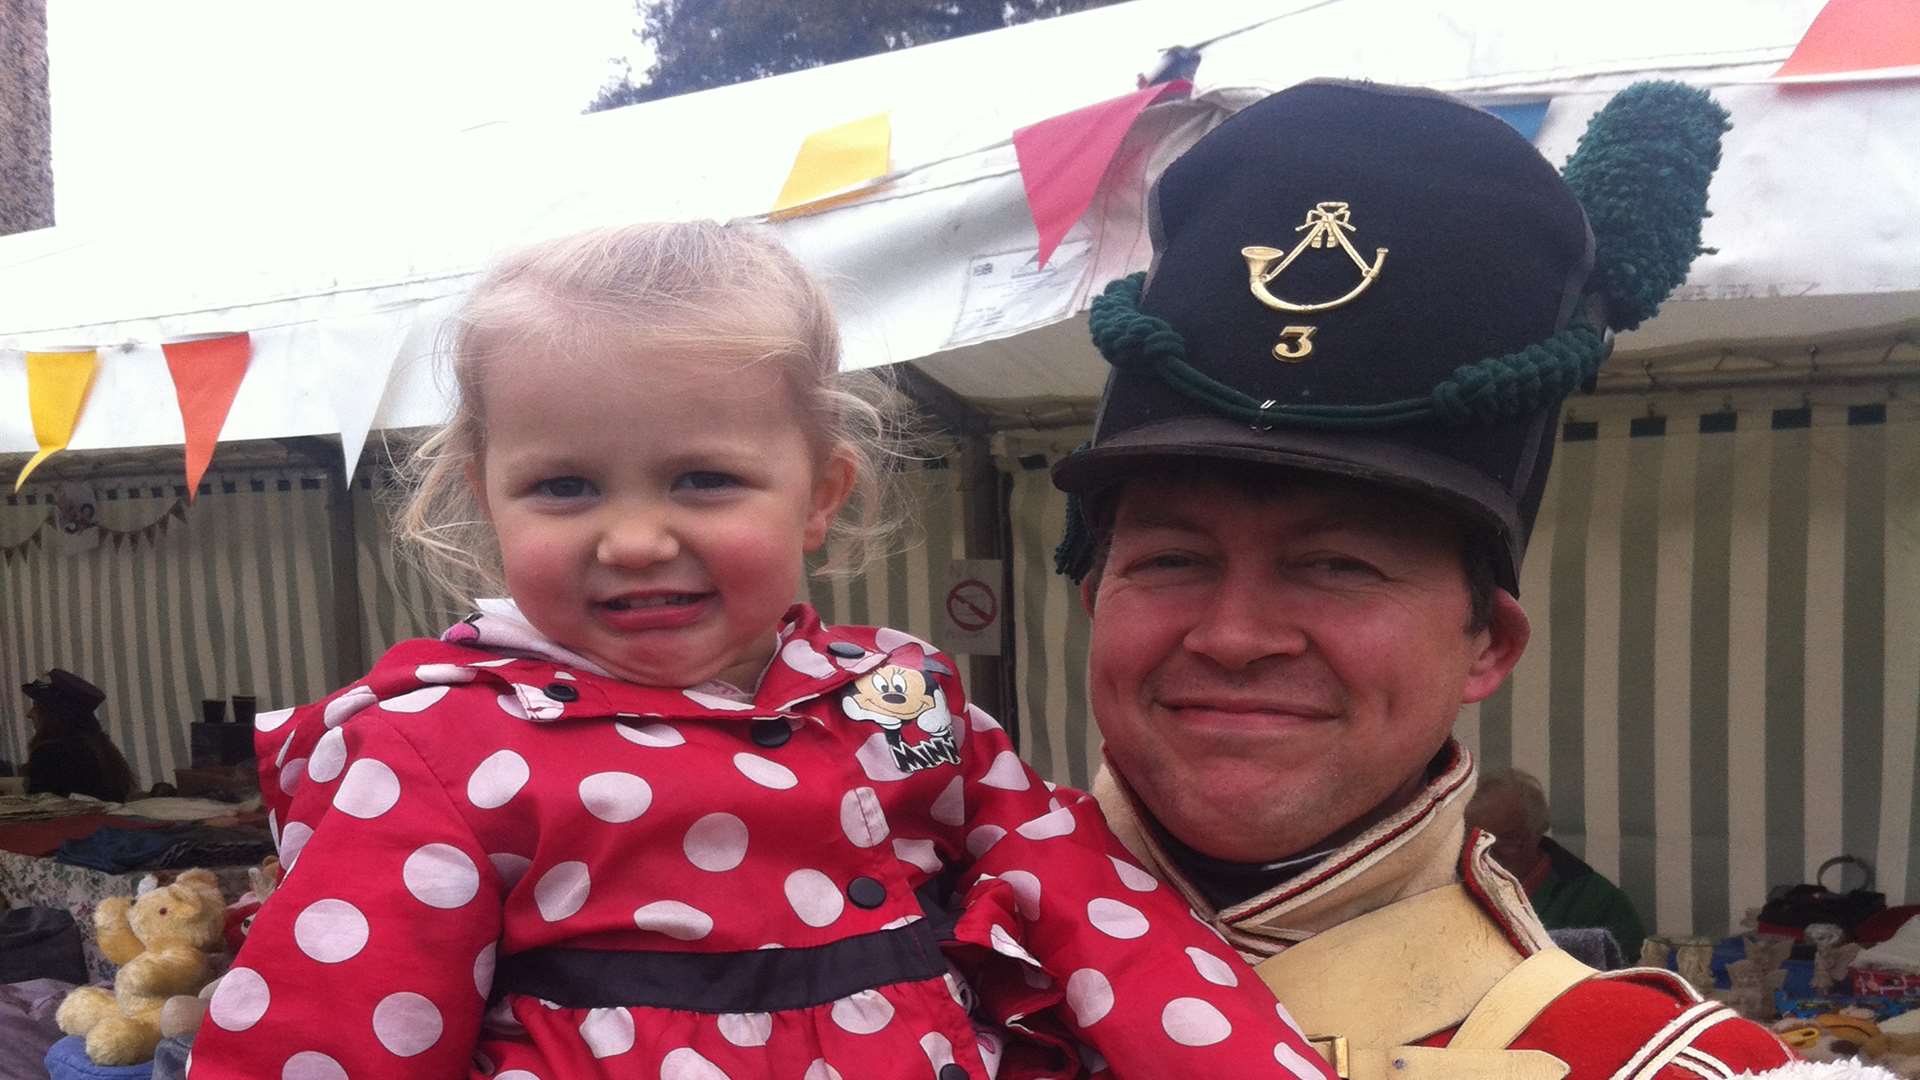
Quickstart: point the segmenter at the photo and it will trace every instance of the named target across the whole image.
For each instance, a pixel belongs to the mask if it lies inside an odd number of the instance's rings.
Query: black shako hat
[[[34,702],[64,708],[76,714],[90,714],[105,701],[106,694],[92,683],[66,669],[54,668],[34,681],[22,684],[22,690]]]
[[[1637,326],[1682,279],[1699,247],[1699,226],[1727,115],[1702,92],[1672,83],[1636,83],[1598,114],[1563,177],[1513,128],[1486,111],[1429,90],[1344,82],[1310,82],[1273,94],[1226,120],[1170,165],[1148,198],[1154,257],[1149,272],[1114,282],[1094,304],[1089,329],[1112,368],[1089,445],[1055,464],[1055,485],[1084,499],[1151,462],[1193,458],[1250,461],[1389,485],[1446,506],[1492,539],[1498,583],[1517,593],[1518,571],[1545,484],[1560,403],[1594,377],[1616,330]],[[1071,526],[1058,561],[1075,578],[1085,572],[1091,544]]]

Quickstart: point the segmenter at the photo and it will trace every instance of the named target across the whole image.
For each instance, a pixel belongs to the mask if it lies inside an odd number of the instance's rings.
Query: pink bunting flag
[[[192,502],[203,474],[210,464],[221,431],[251,357],[250,335],[242,333],[217,338],[163,344],[162,348],[173,379],[185,429],[185,465],[188,501]]]
[[[1920,76],[1920,8],[1911,0],[1829,0],[1812,22],[1798,46],[1773,77],[1801,81],[1829,81]]]
[[[1014,132],[1013,143],[1032,215],[1039,234],[1038,263],[1044,266],[1070,228],[1087,211],[1107,170],[1140,112],[1166,95],[1189,93],[1191,82],[1176,79],[1042,121]]]

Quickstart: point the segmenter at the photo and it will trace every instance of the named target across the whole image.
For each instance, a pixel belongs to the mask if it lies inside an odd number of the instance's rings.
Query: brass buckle
[[[1307,1041],[1323,1058],[1341,1080],[1351,1080],[1352,1075],[1350,1063],[1348,1039],[1344,1036],[1316,1036],[1308,1035]]]

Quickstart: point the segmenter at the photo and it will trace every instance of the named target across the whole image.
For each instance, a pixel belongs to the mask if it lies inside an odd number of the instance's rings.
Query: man
[[[1315,82],[1273,95],[1229,119],[1169,166],[1150,199],[1153,269],[1109,288],[1090,316],[1094,341],[1113,366],[1090,446],[1058,463],[1054,479],[1083,509],[1061,550],[1093,619],[1088,682],[1108,761],[1094,788],[1112,824],[1137,855],[1247,957],[1343,1076],[1701,1080],[1778,1067],[1791,1057],[1775,1037],[1662,972],[1597,975],[1554,948],[1520,888],[1462,821],[1474,767],[1449,730],[1461,706],[1492,694],[1524,652],[1530,624],[1516,597],[1521,556],[1543,488],[1560,401],[1598,369],[1613,329],[1635,326],[1685,277],[1726,115],[1703,94],[1672,85],[1627,91],[1595,120],[1564,181],[1526,141],[1493,116],[1425,90]]]
[[[1588,928],[1604,929],[1627,957],[1638,958],[1645,929],[1627,894],[1572,852],[1545,835],[1550,822],[1548,802],[1538,780],[1524,771],[1508,768],[1482,775],[1466,811],[1467,825],[1494,837],[1489,854],[1521,883],[1536,914],[1549,930]]]

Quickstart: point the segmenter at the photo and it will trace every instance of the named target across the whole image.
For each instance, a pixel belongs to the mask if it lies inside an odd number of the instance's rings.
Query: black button
[[[828,644],[827,648],[830,653],[841,658],[852,659],[862,658],[866,654],[866,650],[850,642],[842,641],[833,641]]]
[[[785,719],[775,718],[765,718],[754,722],[750,731],[752,741],[763,748],[777,748],[787,743],[791,739],[792,731]]]
[[[547,685],[544,689],[544,693],[551,699],[561,702],[572,702],[578,700],[579,692],[577,688],[564,682],[555,682]]]
[[[937,1080],[968,1080],[968,1074],[963,1066],[951,1063],[941,1067],[937,1075]]]
[[[847,887],[847,896],[857,906],[867,909],[875,909],[885,902],[886,892],[883,885],[872,877],[861,876],[852,880]]]

